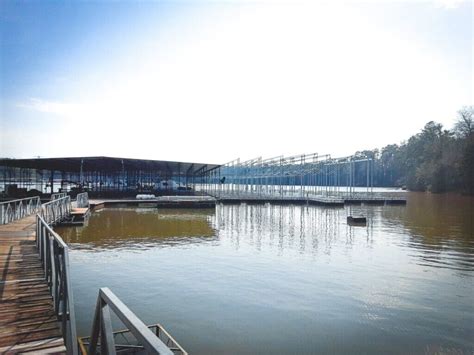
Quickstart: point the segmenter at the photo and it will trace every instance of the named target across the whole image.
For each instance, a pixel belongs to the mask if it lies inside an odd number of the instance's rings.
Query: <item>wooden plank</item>
[[[56,316],[54,312],[51,308],[47,307],[47,308],[22,311],[23,312],[18,312],[14,314],[11,313],[2,315],[2,320],[0,324],[8,324],[19,323],[27,321],[33,321],[41,319],[48,319],[52,316]]]
[[[26,318],[22,319],[16,319],[8,321],[5,321],[1,322],[8,326],[18,326],[22,325],[29,326],[52,322],[57,322],[57,318],[55,314],[50,312],[44,312],[42,313],[27,319]]]
[[[0,347],[33,341],[41,340],[58,337],[61,337],[61,331],[57,328],[50,330],[52,329],[43,330],[40,332],[31,332],[27,334],[23,334],[3,337],[4,336],[0,336]]]
[[[44,294],[48,294],[49,296],[49,288],[43,286],[41,287],[29,289],[20,289],[12,290],[10,289],[2,292],[2,297],[1,295],[0,301],[8,301],[13,299],[17,299],[23,297],[33,296],[38,295],[40,296]]]
[[[58,329],[57,324],[57,320],[53,320],[45,321],[32,324],[17,323],[13,325],[7,326],[2,326],[2,329],[0,329],[0,336],[2,337],[17,336],[21,336],[28,335],[35,332],[37,333],[47,331],[54,330]]]
[[[71,212],[70,213],[74,215],[83,215],[87,213],[89,209],[90,208],[72,208]]]
[[[0,353],[5,353],[9,354],[12,353],[37,351],[41,351],[47,349],[54,349],[63,346],[63,342],[62,338],[50,338],[47,339],[25,343],[17,344],[13,346],[8,346],[0,348]],[[65,347],[64,350],[65,352]]]
[[[38,355],[45,354],[57,354],[66,353],[66,348],[63,344],[62,346],[47,348],[39,350],[25,351],[21,353],[24,354],[40,354]]]

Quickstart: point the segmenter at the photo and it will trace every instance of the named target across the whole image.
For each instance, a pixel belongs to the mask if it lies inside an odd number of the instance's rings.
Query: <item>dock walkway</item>
[[[35,240],[36,236],[36,217],[32,215],[5,225],[0,225],[0,354],[29,353],[65,353],[66,349],[57,318],[47,282],[44,277],[44,273]]]

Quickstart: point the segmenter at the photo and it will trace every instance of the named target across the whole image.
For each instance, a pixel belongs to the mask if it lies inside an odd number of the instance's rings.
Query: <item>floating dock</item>
[[[92,210],[96,210],[107,207],[126,207],[163,208],[214,208],[216,203],[233,204],[247,203],[248,204],[263,204],[267,203],[276,204],[284,204],[315,205],[331,207],[342,207],[349,204],[374,204],[379,205],[406,204],[406,199],[402,198],[375,196],[370,195],[366,196],[349,197],[327,196],[290,196],[268,195],[251,194],[239,195],[226,194],[218,196],[173,196],[159,197],[151,199],[98,199],[90,200],[90,205]]]
[[[296,197],[286,196],[282,197],[278,196],[261,196],[256,195],[252,196],[230,196],[218,197],[216,201],[227,204],[237,204],[241,203],[256,204],[263,204],[267,203],[276,204],[301,204],[318,205],[339,207],[344,206],[344,201],[343,199],[327,197]]]
[[[206,196],[164,196],[151,199],[93,199],[89,200],[91,210],[96,210],[107,207],[127,207],[131,206],[135,207],[154,208],[214,208],[217,201],[215,198]]]
[[[223,194],[214,196],[218,202],[225,203],[236,203],[263,204],[267,203],[278,204],[302,204],[340,207],[351,204],[370,204],[379,205],[406,204],[406,199],[392,196],[376,196],[372,194],[353,196],[310,195],[306,196],[284,195],[282,196],[278,195],[249,193],[247,194]]]
[[[86,224],[89,217],[91,213],[91,209],[89,207],[85,208],[78,208],[73,207],[70,212],[68,216],[63,219],[62,221],[58,222],[59,225],[66,226],[80,226]]]

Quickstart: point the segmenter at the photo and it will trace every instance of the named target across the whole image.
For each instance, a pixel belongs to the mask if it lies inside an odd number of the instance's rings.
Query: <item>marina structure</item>
[[[0,254],[2,278],[0,282],[0,352],[11,353],[23,352],[64,353],[115,353],[133,349],[158,354],[187,354],[176,340],[159,324],[145,325],[107,288],[100,288],[91,336],[77,340],[73,297],[69,267],[68,246],[54,230],[54,226],[62,224],[77,225],[86,222],[91,210],[112,206],[133,206],[155,208],[212,208],[218,203],[246,203],[313,204],[337,207],[355,203],[406,203],[405,198],[375,191],[373,184],[373,160],[367,157],[355,156],[334,159],[330,155],[305,154],[291,157],[280,156],[268,159],[258,158],[242,162],[238,159],[224,165],[101,157],[18,159],[0,159],[0,186],[3,202],[0,202]],[[113,331],[111,321],[111,312],[115,313],[125,326],[125,330]],[[125,334],[136,339],[134,343],[121,344],[119,338]]]
[[[208,195],[221,202],[238,202],[311,203],[327,205],[340,205],[346,203],[404,203],[405,199],[396,194],[380,193],[374,190],[374,163],[372,158],[361,156],[352,156],[339,158],[313,153],[286,157],[282,156],[265,159],[260,157],[245,161],[237,159],[225,164],[213,164],[101,157],[20,159],[0,159],[0,187],[10,196],[19,196],[49,194],[65,192],[73,196],[81,192],[88,192],[90,198],[107,199],[133,199],[140,194],[153,196],[174,195]]]
[[[406,203],[405,199],[396,194],[380,193],[374,190],[374,163],[372,158],[361,156],[352,156],[340,158],[333,158],[329,155],[321,155],[314,153],[286,157],[282,156],[265,159],[261,157],[241,162],[237,159],[208,171],[203,178],[203,183],[195,187],[223,202],[260,202],[283,203],[302,203],[341,206],[347,203]]]

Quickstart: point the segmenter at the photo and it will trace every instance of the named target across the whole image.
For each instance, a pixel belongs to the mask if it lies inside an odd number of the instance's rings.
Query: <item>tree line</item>
[[[394,186],[403,187],[413,191],[428,191],[435,192],[458,191],[474,194],[474,106],[466,106],[459,110],[454,127],[450,130],[443,128],[442,124],[431,121],[427,123],[421,131],[400,144],[391,144],[379,149],[359,151],[356,156],[373,158],[374,186]]]

